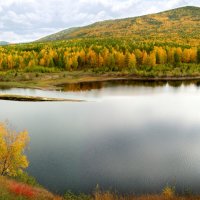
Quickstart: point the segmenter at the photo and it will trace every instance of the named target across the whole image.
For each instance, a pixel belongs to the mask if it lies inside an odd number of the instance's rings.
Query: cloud
[[[98,21],[116,18],[122,18],[141,15],[152,13],[187,5],[200,6],[200,0],[123,0],[125,1],[117,0],[47,0],[7,0],[5,1],[0,1],[0,13],[1,17],[0,28],[0,40],[4,40],[12,42],[23,42],[35,40],[41,37],[70,27],[86,25]]]

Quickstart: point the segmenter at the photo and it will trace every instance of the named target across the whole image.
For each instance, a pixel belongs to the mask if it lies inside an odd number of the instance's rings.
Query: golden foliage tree
[[[2,176],[6,176],[6,175],[11,176],[15,176],[19,173],[18,172],[28,167],[29,163],[25,154],[24,153],[27,146],[29,142],[29,138],[28,133],[27,131],[19,132],[14,131],[7,125],[9,124],[0,123],[0,175]]]
[[[130,55],[129,64],[129,68],[132,69],[136,67],[136,57],[133,53]]]

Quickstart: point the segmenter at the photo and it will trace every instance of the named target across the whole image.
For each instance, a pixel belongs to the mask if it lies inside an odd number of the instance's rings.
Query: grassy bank
[[[3,200],[29,200],[27,199],[36,200],[200,200],[200,196],[197,196],[189,194],[188,193],[184,195],[180,196],[175,194],[175,191],[169,187],[167,187],[160,193],[162,194],[148,195],[143,195],[139,196],[133,195],[121,195],[109,192],[105,192],[97,191],[90,195],[81,194],[77,195],[74,194],[70,192],[68,192],[63,196],[61,196],[55,195],[40,186],[35,185],[29,183],[29,184],[14,180],[9,179],[4,177],[0,177],[0,199]]]
[[[0,199],[3,200],[25,200],[29,199],[38,200],[61,200],[62,198],[57,196],[46,190],[41,187],[32,186],[21,182],[16,181],[3,177],[0,176]]]
[[[68,72],[64,71],[60,71],[52,69],[48,69],[48,68],[43,71],[43,68],[36,68],[31,71],[23,70],[18,70],[0,71],[0,87],[3,88],[11,87],[22,88],[32,88],[52,90],[59,88],[56,86],[69,83],[91,82],[96,81],[119,80],[133,80],[138,81],[136,80],[151,81],[166,81],[187,80],[200,80],[200,72],[192,73],[174,73],[171,71],[155,73],[143,71],[137,71],[137,73],[132,72],[128,71],[114,72],[108,72],[80,71]]]

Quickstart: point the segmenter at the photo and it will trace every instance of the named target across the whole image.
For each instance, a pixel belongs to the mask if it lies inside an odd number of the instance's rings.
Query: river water
[[[116,82],[100,82],[65,85],[58,91],[45,91],[29,89],[1,89],[0,93],[29,95],[33,96],[56,97],[86,100],[86,102],[22,102],[0,101],[0,121],[8,120],[17,130],[27,129],[31,137],[30,148],[27,153],[30,161],[30,165],[27,171],[37,179],[39,183],[54,192],[63,193],[68,190],[88,193],[93,191],[98,183],[102,189],[116,190],[122,193],[149,193],[160,192],[168,184],[176,187],[178,191],[190,190],[194,192],[200,191],[200,89],[199,84],[184,84],[180,82],[174,83],[161,82],[156,83],[125,81]]]

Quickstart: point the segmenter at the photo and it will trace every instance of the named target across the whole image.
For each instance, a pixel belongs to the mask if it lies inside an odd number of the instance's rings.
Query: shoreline
[[[117,72],[118,73],[110,73],[98,74],[91,72],[86,72],[79,71],[75,72],[67,72],[51,73],[47,73],[41,74],[40,73],[39,78],[33,77],[33,74],[31,73],[26,74],[28,79],[24,80],[20,80],[20,78],[12,77],[8,80],[0,80],[0,88],[26,88],[44,90],[59,90],[61,85],[70,84],[87,83],[94,82],[115,81],[148,81],[152,82],[161,81],[165,82],[166,81],[200,81],[200,75],[196,76],[177,76],[155,77],[150,77],[138,76],[131,74],[125,74]]]
[[[85,102],[82,100],[69,99],[59,98],[52,98],[44,97],[32,96],[18,95],[4,94],[0,94],[0,100],[11,101],[16,101],[20,102],[18,101],[27,102]]]

